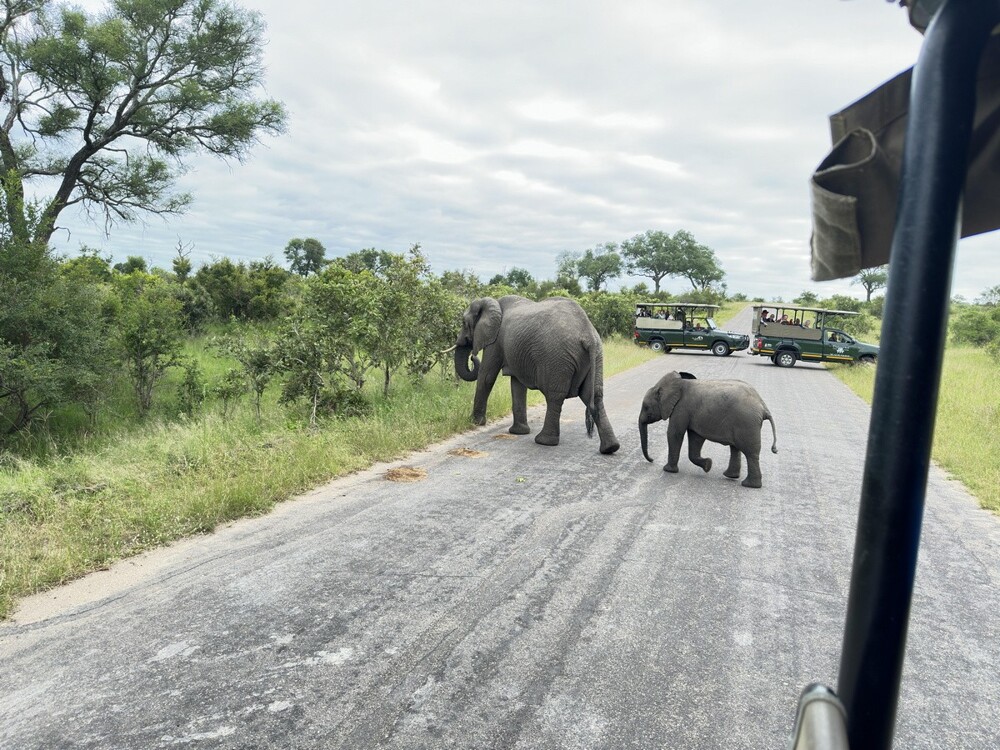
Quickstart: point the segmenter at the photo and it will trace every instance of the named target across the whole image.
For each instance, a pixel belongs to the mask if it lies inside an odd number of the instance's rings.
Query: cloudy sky
[[[828,116],[915,62],[921,39],[897,4],[876,0],[574,0],[424,0],[243,0],[242,5],[260,11],[268,24],[264,94],[284,102],[290,115],[287,134],[265,140],[243,164],[192,158],[181,186],[195,197],[186,215],[111,228],[110,236],[80,217],[63,216],[59,250],[72,254],[84,243],[121,259],[135,254],[168,269],[178,242],[191,246],[194,265],[216,258],[284,260],[282,251],[292,237],[316,237],[333,257],[370,246],[400,252],[420,242],[435,272],[463,268],[485,279],[516,266],[540,279],[555,277],[556,256],[626,239],[647,230],[686,230],[715,251],[727,275],[729,291],[789,299],[801,292],[864,294],[846,281],[816,283],[809,280],[809,175],[830,148]],[[971,299],[1000,281],[997,239],[989,236],[962,242],[953,290]],[[687,281],[671,281],[665,288],[683,292]]]

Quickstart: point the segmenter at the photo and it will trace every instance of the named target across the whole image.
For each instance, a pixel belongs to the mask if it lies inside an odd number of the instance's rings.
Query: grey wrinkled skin
[[[535,302],[512,294],[499,299],[485,298],[474,300],[464,312],[462,327],[456,340],[455,365],[457,376],[476,384],[472,418],[475,424],[485,424],[487,401],[497,378],[502,373],[510,378],[513,414],[512,434],[527,434],[531,432],[527,419],[527,389],[542,391],[547,402],[543,428],[534,439],[537,444],[552,446],[559,444],[559,423],[563,402],[568,398],[579,397],[585,404],[588,435],[596,424],[600,440],[600,454],[611,454],[618,450],[619,444],[605,411],[603,387],[603,346],[600,338],[583,309],[575,301],[565,298],[553,298]],[[481,352],[481,361],[475,356]]]
[[[753,387],[740,380],[699,380],[689,373],[670,372],[663,376],[644,396],[638,422],[642,452],[647,461],[653,462],[648,452],[648,424],[668,419],[668,460],[663,471],[677,473],[681,447],[686,433],[689,439],[689,459],[706,472],[711,470],[712,460],[701,456],[701,449],[706,439],[730,447],[730,463],[723,475],[737,480],[741,474],[741,454],[747,458],[748,475],[741,485],[760,489],[762,485],[759,457],[761,443],[760,432],[763,421],[770,421],[773,437],[772,452],[777,453],[775,423],[765,403]]]

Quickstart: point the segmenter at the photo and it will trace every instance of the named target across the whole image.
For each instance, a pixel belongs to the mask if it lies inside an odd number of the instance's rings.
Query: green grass
[[[946,349],[937,412],[932,456],[936,463],[962,482],[986,509],[1000,514],[1000,381],[997,377],[997,362],[981,349],[961,346],[950,346]],[[873,396],[875,367],[831,366],[830,370],[870,404]]]
[[[474,385],[433,373],[418,385],[394,378],[391,398],[383,401],[373,387],[374,413],[364,418],[326,419],[318,430],[309,430],[300,414],[276,405],[276,388],[267,394],[262,424],[258,424],[246,399],[224,420],[218,407],[211,406],[195,419],[151,420],[125,430],[126,417],[116,421],[120,434],[111,437],[112,428],[71,445],[33,452],[28,459],[0,453],[0,619],[10,615],[18,598],[63,583],[137,553],[189,535],[206,532],[226,521],[266,513],[277,503],[315,486],[382,461],[389,461],[469,428]],[[656,356],[621,337],[605,343],[606,378]],[[489,400],[488,419],[499,418],[510,412],[510,390],[498,382]],[[543,403],[540,393],[530,392],[530,404]],[[205,367],[218,367],[206,356]]]

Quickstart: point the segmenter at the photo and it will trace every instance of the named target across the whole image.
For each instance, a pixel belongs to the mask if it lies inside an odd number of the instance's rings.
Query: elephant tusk
[[[457,348],[457,344],[449,348],[441,351],[438,353],[442,354],[446,354],[449,353],[453,351]]]

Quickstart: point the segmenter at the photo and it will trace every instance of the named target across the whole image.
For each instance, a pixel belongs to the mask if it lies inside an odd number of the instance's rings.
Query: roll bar
[[[943,0],[929,24],[913,76],[882,331],[882,355],[876,377],[837,689],[845,710],[846,737],[851,750],[889,750],[892,744],[917,557],[946,332],[952,269],[959,231],[961,197],[966,176],[975,102],[976,76],[982,53],[993,28],[1000,22],[1000,3],[996,0]],[[800,744],[802,715],[808,714],[808,689],[801,701],[793,748],[843,748],[845,744]]]

